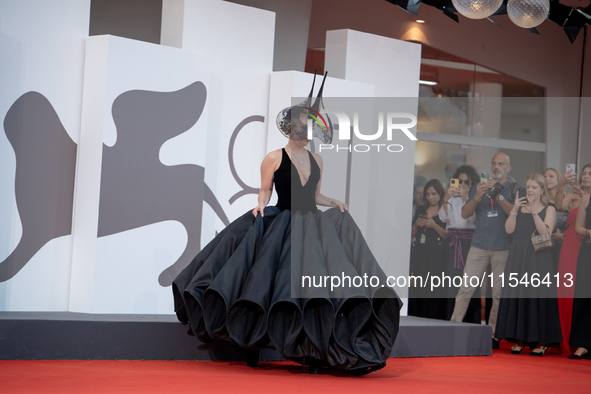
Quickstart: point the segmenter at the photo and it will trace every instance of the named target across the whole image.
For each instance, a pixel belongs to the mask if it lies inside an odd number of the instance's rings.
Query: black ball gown
[[[284,358],[307,364],[314,362],[360,375],[381,368],[389,357],[399,329],[399,311],[402,304],[394,290],[386,285],[386,278],[350,214],[335,208],[321,212],[315,206],[315,191],[320,178],[320,169],[310,152],[311,175],[303,186],[297,170],[283,149],[281,164],[273,175],[279,203],[274,207],[265,207],[264,216],[254,217],[250,210],[230,224],[209,243],[178,276],[173,283],[175,311],[180,322],[188,322],[193,333],[203,341],[220,341],[237,345],[245,350],[275,348]],[[359,284],[365,278],[376,277],[371,285]],[[344,286],[331,286],[335,284],[338,277]]]

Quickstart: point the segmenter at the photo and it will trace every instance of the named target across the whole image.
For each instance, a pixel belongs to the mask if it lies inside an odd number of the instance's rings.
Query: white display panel
[[[84,61],[84,44],[88,34],[90,0],[26,0],[26,1],[0,1],[0,118],[4,127],[0,133],[0,272],[0,310],[28,311],[33,310],[67,310],[71,259],[70,215],[72,210],[72,189],[76,150],[80,129],[80,115]],[[26,133],[17,117],[28,120],[41,116],[40,109],[49,119],[36,118]],[[4,124],[9,110],[16,104],[19,112],[8,124]],[[67,175],[51,173],[61,160],[61,169],[67,169]],[[55,186],[70,189],[64,194],[54,191]],[[42,125],[52,124],[52,136]],[[34,183],[28,174],[33,174],[36,181],[46,180],[46,183]],[[39,149],[38,144],[46,144],[48,150]],[[54,143],[55,151],[49,148],[49,142]],[[7,135],[15,136],[11,144]],[[52,227],[59,227],[60,231],[53,231]],[[17,170],[17,157],[21,163]]]
[[[5,260],[25,238],[36,240],[28,246],[31,256],[20,260],[21,268],[4,271],[5,279],[0,281],[0,310],[24,311],[31,310],[107,313],[173,313],[170,281],[197,252],[231,221],[256,205],[260,177],[259,166],[266,153],[287,143],[274,124],[279,110],[290,105],[292,97],[308,95],[313,75],[299,72],[272,73],[275,14],[218,0],[164,0],[161,46],[112,36],[87,37],[90,1],[66,0],[5,2],[0,7],[1,69],[0,114],[8,120],[0,137],[0,259]],[[410,144],[394,163],[355,159],[333,152],[324,153],[323,193],[342,200],[350,196],[351,211],[378,260],[387,266],[408,260],[412,174],[414,145]],[[326,68],[329,72],[324,97],[402,97],[418,91],[418,58],[416,45],[349,31],[336,37],[346,50],[334,51],[328,39]],[[391,179],[394,167],[399,187],[395,195],[379,189],[371,197],[358,191],[375,189],[377,179]],[[379,64],[388,58],[408,57],[396,77],[405,80],[400,84]],[[39,198],[17,205],[18,192],[34,197],[37,188],[19,189],[28,184],[45,186]],[[366,50],[377,42],[387,55],[376,60]],[[33,137],[36,130],[45,131],[44,140]],[[20,116],[21,112],[29,128],[21,130]],[[394,201],[395,208],[390,211],[380,209]],[[17,166],[17,157],[26,157],[25,164]],[[378,225],[386,226],[387,231],[375,231]],[[323,76],[317,77],[316,93]]]
[[[415,142],[403,137],[399,143],[404,146],[404,151],[393,155],[358,155],[352,174],[351,182],[357,186],[351,196],[351,205],[367,207],[366,214],[355,216],[357,223],[364,233],[374,254],[388,275],[408,275],[409,271],[411,232],[412,192],[414,169]],[[401,98],[398,111],[417,115],[421,45],[403,41],[350,30],[327,31],[325,69],[335,69],[335,77],[375,85],[375,98]],[[411,130],[416,134],[416,127]]]
[[[198,53],[111,36],[93,36],[87,42],[81,142],[77,171],[77,188],[74,224],[74,244],[70,310],[81,312],[156,313],[171,313],[172,299],[166,278],[161,279],[162,273],[173,264],[186,266],[199,249],[204,188],[203,174],[207,151],[210,70],[208,57]],[[142,302],[140,297],[146,297],[154,302]]]
[[[218,198],[230,221],[256,205],[260,178],[259,165],[267,152],[265,145],[267,126],[269,91],[269,75],[272,71],[273,61],[275,14],[268,11],[217,0],[164,0],[161,43],[211,55],[211,82],[210,133],[208,137],[208,147],[213,151],[219,152],[219,156],[208,156],[206,180]],[[204,213],[204,224],[214,220],[219,223],[207,209]],[[231,154],[232,135],[237,131]],[[236,130],[243,122],[247,122],[243,128]]]

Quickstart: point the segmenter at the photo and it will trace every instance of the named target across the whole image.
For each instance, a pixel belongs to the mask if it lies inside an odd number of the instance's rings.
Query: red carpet
[[[0,361],[0,393],[151,393],[182,392],[186,393],[255,392],[309,393],[322,391],[328,393],[356,392],[360,393],[381,392],[476,392],[561,392],[574,393],[588,392],[591,381],[591,360],[569,360],[563,355],[549,354],[540,358],[523,355],[510,355],[506,346],[489,357],[396,358],[389,359],[386,368],[363,377],[355,377],[331,374],[311,375],[302,372],[301,366],[290,362],[268,362],[255,369],[248,368],[244,363],[200,361],[130,361],[44,360]]]

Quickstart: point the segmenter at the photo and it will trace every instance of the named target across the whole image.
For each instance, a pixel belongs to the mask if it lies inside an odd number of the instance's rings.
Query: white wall
[[[126,130],[118,130],[113,118],[114,101],[121,95],[136,90],[151,92],[175,92],[197,81],[209,86],[210,78],[209,60],[207,56],[194,52],[112,36],[94,36],[87,39],[84,90],[82,105],[82,132],[78,158],[74,232],[73,261],[70,300],[70,310],[80,312],[109,313],[171,313],[172,299],[169,288],[158,285],[158,276],[179,258],[188,245],[188,230],[171,216],[168,220],[137,227],[132,224],[129,229],[111,235],[96,237],[100,219],[112,222],[111,212],[99,212],[99,199],[107,197],[100,190],[114,173],[105,173],[104,151],[118,148]],[[159,160],[163,166],[171,167],[174,176],[174,166],[185,165],[204,167],[207,150],[208,114],[207,109],[196,123],[182,134],[168,140],[154,154],[154,160]],[[127,151],[128,158],[119,172],[128,173],[133,165],[146,158],[134,151]],[[104,210],[117,210],[126,201],[114,199],[112,203],[103,205]],[[153,137],[146,134],[143,140],[136,141],[139,150]],[[198,196],[192,196],[195,210],[200,210]],[[143,200],[138,196],[134,204],[151,204],[150,200]],[[205,236],[210,239],[216,233],[211,225]],[[134,176],[143,178],[150,175],[137,171]],[[152,206],[153,210],[165,208],[160,206]],[[141,127],[142,119],[137,119]]]
[[[291,95],[307,95],[312,75],[293,71],[273,73],[275,13],[217,0],[165,0],[163,4],[162,46],[111,36],[87,37],[89,2],[71,0],[51,3],[29,0],[0,6],[0,23],[3,73],[0,100],[2,115],[25,91],[41,91],[53,106],[70,140],[78,145],[76,163],[72,234],[51,240],[12,278],[0,284],[0,310],[63,310],[98,313],[172,313],[171,290],[160,282],[159,274],[194,245],[188,224],[200,223],[202,247],[225,225],[212,206],[198,199],[185,212],[200,211],[198,219],[186,221],[156,214],[186,199],[171,197],[154,208],[154,220],[141,224],[112,222],[128,213],[123,207],[150,209],[150,199],[112,196],[120,192],[113,184],[134,192],[137,185],[150,184],[152,174],[144,172],[137,160],[150,146],[152,135],[126,141],[130,124],[117,124],[114,117],[119,107],[118,100],[140,92],[140,96],[173,95],[197,81],[207,89],[207,100],[200,120],[177,136],[164,141],[149,154],[156,169],[201,171],[203,188],[209,187],[229,221],[254,207],[259,184],[259,165],[265,153],[286,143],[274,126],[278,107],[288,106]],[[409,227],[399,225],[410,222],[410,194],[397,192],[401,184],[412,184],[414,145],[402,134],[392,140],[404,144],[404,152],[386,157],[363,157],[326,153],[324,193],[340,199],[349,194],[351,211],[387,274],[407,274]],[[420,46],[356,31],[340,31],[333,36],[343,46],[327,47],[327,68],[331,73],[324,92],[325,97],[417,97]],[[15,196],[15,151],[2,133],[0,137],[2,200],[0,252],[5,259],[18,244],[21,234]],[[132,155],[115,157],[122,166],[112,170],[113,153],[125,142]],[[153,125],[137,117],[129,120],[136,131],[153,129]],[[415,99],[395,107],[402,112],[416,112]],[[111,183],[110,177],[129,176],[126,183]],[[131,111],[143,109],[132,102],[126,104]],[[182,188],[160,188],[183,195]],[[335,62],[343,66],[344,74],[338,74]],[[367,50],[380,47],[373,57]],[[351,165],[351,173],[343,172],[343,167]],[[401,171],[393,178],[391,168]],[[162,135],[169,131],[165,124]]]
[[[412,193],[406,192],[412,189],[414,169],[415,142],[401,133],[396,133],[391,141],[379,141],[389,143],[397,143],[404,147],[403,152],[393,153],[356,154],[352,159],[353,165],[351,173],[351,207],[366,209],[353,215],[365,236],[372,251],[388,275],[407,275],[409,271],[410,251],[409,244],[411,236],[410,229],[412,206]],[[383,113],[392,112],[409,113],[416,116],[418,109],[419,76],[421,53],[421,45],[350,30],[327,31],[325,66],[327,70],[336,70],[335,76],[348,80],[371,84],[375,87],[376,106],[385,105]],[[416,134],[416,126],[411,131]]]
[[[269,82],[269,75],[273,66],[273,44],[275,15],[271,12],[217,0],[163,0],[163,20],[161,44],[174,46],[191,51],[196,51],[210,56],[212,69],[210,92],[211,105],[209,115],[210,129],[216,131],[209,134],[207,150],[220,152],[219,156],[210,155],[207,159],[206,181],[218,197],[230,220],[237,217],[256,205],[257,195],[251,194],[230,203],[231,197],[242,190],[234,180],[228,160],[228,149],[231,135],[241,122],[250,116],[261,116],[267,119]],[[257,189],[260,185],[259,166],[265,153],[266,126],[260,122],[250,122],[238,136],[233,153],[236,161],[243,164],[237,168],[237,174],[246,185]],[[204,223],[214,219],[205,211]],[[166,23],[175,18],[177,23]]]
[[[273,71],[278,71],[291,70],[304,71],[306,62],[308,35],[312,4],[312,0],[230,0],[231,2],[267,10],[276,13]]]

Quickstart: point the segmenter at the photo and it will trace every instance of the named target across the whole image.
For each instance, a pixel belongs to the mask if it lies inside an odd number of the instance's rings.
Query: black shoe
[[[545,352],[546,352],[547,348],[545,345],[543,348],[537,348],[541,350],[538,352],[535,351],[535,349],[531,352],[530,353],[531,356],[536,356],[540,357],[544,356]]]
[[[385,367],[386,365],[384,362],[383,364],[379,364],[369,367],[353,370],[347,370],[348,373],[355,376],[362,376],[381,369]]]
[[[573,354],[572,354],[567,357],[569,359],[579,360],[583,358],[581,355]]]
[[[257,367],[260,356],[260,351],[259,349],[255,349],[253,350],[247,350],[246,357],[247,366],[252,367]]]
[[[500,340],[493,338],[492,339],[492,349],[498,350],[499,348],[500,350]]]
[[[512,348],[510,353],[513,354],[521,354],[523,350],[524,346],[514,345]]]
[[[582,357],[582,358],[587,360],[591,360],[591,352],[587,352],[583,354]]]
[[[309,361],[309,374],[320,374],[320,372],[321,366],[319,361],[317,360],[312,359],[310,360]]]

